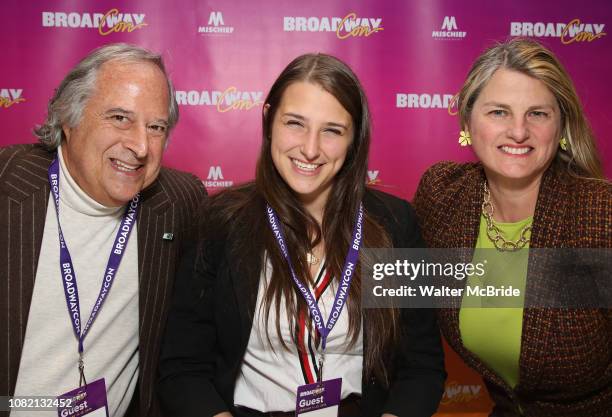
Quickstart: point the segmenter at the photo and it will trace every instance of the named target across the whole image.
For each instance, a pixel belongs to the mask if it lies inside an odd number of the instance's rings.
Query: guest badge
[[[305,417],[337,417],[340,406],[342,378],[338,378],[305,385],[299,386],[297,390],[296,409],[296,416]]]
[[[68,406],[62,407],[58,407],[58,417],[79,417],[83,416],[92,417],[109,417],[108,405],[107,400],[105,382],[103,377],[91,383],[89,383],[59,396],[58,399],[63,399],[68,400]]]

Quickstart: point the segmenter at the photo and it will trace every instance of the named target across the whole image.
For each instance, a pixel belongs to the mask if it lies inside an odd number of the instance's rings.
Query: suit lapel
[[[152,391],[150,385],[155,381],[157,357],[159,352],[159,347],[157,341],[161,340],[163,328],[163,313],[166,308],[164,304],[168,298],[172,283],[168,277],[174,269],[175,255],[179,251],[175,246],[180,239],[168,240],[163,240],[162,235],[169,232],[176,236],[178,227],[176,219],[175,207],[171,203],[166,191],[163,171],[157,181],[141,194],[141,204],[137,222],[139,286],[139,353],[140,407],[141,415],[146,415],[151,405],[152,399]]]
[[[27,323],[43,236],[49,192],[47,169],[54,155],[37,146],[25,145],[2,149],[2,152],[12,153],[0,174],[4,181],[0,184],[2,200],[0,227],[6,237],[0,244],[0,252],[7,254],[6,263],[0,269],[4,277],[10,277],[0,291],[2,310],[0,317],[2,333],[6,335],[6,342],[0,349],[0,355],[8,360],[7,368],[8,378],[3,378],[0,384],[0,392],[13,395],[27,327]]]
[[[241,223],[232,228],[232,236],[226,240],[234,243],[225,250],[226,261],[230,268],[230,274],[231,283],[238,309],[241,327],[240,332],[242,346],[247,346],[252,326],[262,272],[265,267],[261,249],[253,245],[251,237],[260,230],[269,226],[261,224],[265,211],[265,206],[263,200],[258,200],[253,209],[255,213],[261,213],[262,217],[257,219],[253,218],[236,220]],[[252,274],[259,274],[253,277]]]
[[[534,214],[532,234],[530,248],[559,247],[561,242],[567,241],[563,235],[566,230],[563,224],[570,200],[570,191],[561,178],[561,174],[553,167],[547,170],[543,177]],[[521,345],[519,381],[519,389],[532,390],[538,385],[544,365],[548,362],[547,357],[549,350],[550,333],[552,329],[554,312],[551,308],[525,308],[523,316],[522,336]],[[534,263],[530,262],[526,291],[526,297],[537,297],[543,287],[546,286],[545,277],[540,276],[532,267]],[[525,381],[524,385],[521,381]]]

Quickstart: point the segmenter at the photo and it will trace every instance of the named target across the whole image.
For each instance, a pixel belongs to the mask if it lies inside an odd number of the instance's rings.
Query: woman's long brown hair
[[[241,217],[240,227],[248,241],[241,250],[242,256],[252,248],[254,258],[263,260],[255,267],[262,268],[265,264],[263,259],[266,254],[272,266],[270,281],[262,298],[262,305],[268,339],[270,334],[267,324],[271,313],[276,315],[276,332],[283,345],[279,321],[288,319],[295,336],[294,326],[301,311],[307,311],[305,301],[297,292],[288,267],[269,228],[265,214],[265,202],[275,210],[282,224],[291,260],[297,275],[303,282],[313,284],[305,255],[324,238],[326,265],[334,280],[339,282],[352,235],[357,211],[365,193],[370,135],[370,118],[366,98],[358,79],[348,66],[332,56],[321,54],[307,54],[297,58],[286,67],[274,83],[265,102],[268,108],[263,117],[263,140],[257,165],[255,183],[222,193],[211,200],[211,209],[225,211],[223,222],[232,222]],[[354,128],[354,137],[342,167],[336,175],[325,208],[321,225],[306,211],[299,199],[281,177],[276,169],[271,156],[271,140],[272,124],[284,92],[294,82],[306,82],[316,84],[335,97],[351,116]],[[348,348],[355,344],[362,326],[367,346],[364,356],[364,376],[368,379],[374,377],[384,384],[388,384],[390,377],[386,366],[392,354],[400,332],[398,325],[399,313],[397,309],[387,308],[366,310],[369,318],[364,322],[361,306],[361,268],[372,261],[363,257],[363,250],[350,288],[347,305],[349,321]],[[362,247],[379,248],[392,246],[388,232],[365,211]],[[254,271],[248,275],[257,281],[250,284],[256,298],[261,271]],[[288,317],[279,317],[283,301]]]

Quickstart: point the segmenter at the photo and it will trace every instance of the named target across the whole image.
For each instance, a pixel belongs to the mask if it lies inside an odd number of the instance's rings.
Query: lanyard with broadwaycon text
[[[342,274],[342,279],[336,293],[331,313],[326,324],[324,323],[323,318],[315,298],[312,293],[301,281],[297,276],[294,269],[285,243],[285,239],[281,224],[275,212],[269,204],[267,206],[267,214],[270,226],[278,244],[279,248],[289,267],[292,278],[300,293],[304,298],[307,304],[310,315],[321,338],[321,346],[324,351],[327,337],[336,323],[347,300],[348,293],[355,269],[357,265],[362,238],[363,207],[360,203],[353,232],[345,262]]]
[[[114,241],[105,272],[100,291],[85,327],[81,331],[81,319],[79,298],[75,271],[67,245],[64,238],[60,223],[59,210],[59,160],[56,158],[49,167],[48,174],[49,181],[54,200],[58,225],[58,232],[60,248],[60,268],[67,307],[74,331],[78,341],[80,385],[86,384],[83,360],[83,342],[97,315],[106,299],[112,285],[129,240],[130,235],[137,218],[140,197],[138,193],[130,202],[127,207]]]

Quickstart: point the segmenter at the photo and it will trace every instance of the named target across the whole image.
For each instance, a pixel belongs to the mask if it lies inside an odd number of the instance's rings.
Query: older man
[[[124,44],[114,44],[97,49],[80,62],[64,79],[50,102],[46,123],[35,130],[41,144],[12,146],[0,150],[0,338],[0,395],[35,395],[58,396],[83,387],[86,380],[88,389],[104,387],[99,403],[105,402],[110,416],[136,415],[145,416],[159,414],[153,388],[159,352],[159,345],[178,257],[195,238],[198,206],[206,195],[203,186],[194,176],[161,167],[161,161],[170,131],[177,122],[178,110],[171,85],[160,57],[144,49]],[[29,412],[13,411],[12,415],[33,415]],[[45,414],[57,416],[57,410]]]

